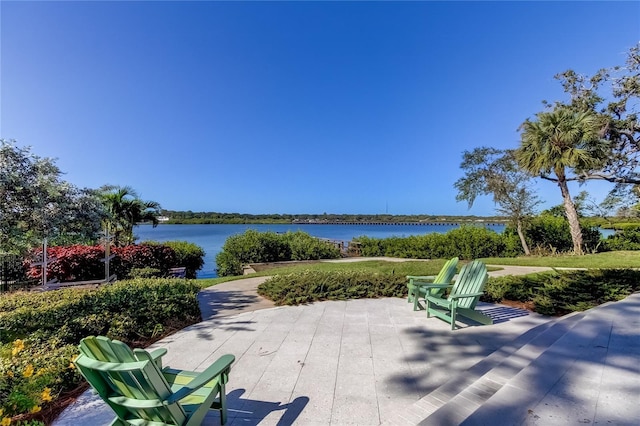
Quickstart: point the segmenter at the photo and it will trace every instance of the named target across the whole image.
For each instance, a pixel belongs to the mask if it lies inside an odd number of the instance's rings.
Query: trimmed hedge
[[[81,338],[91,335],[105,335],[125,342],[134,346],[143,346],[155,339],[199,321],[201,317],[196,297],[200,287],[192,280],[157,279],[141,279],[121,282],[94,290],[64,290],[42,293],[18,293],[3,295],[0,299],[0,407],[5,418],[21,415],[33,416],[50,401],[65,392],[75,389],[83,381],[71,362],[77,353],[77,346]]]
[[[307,270],[303,272],[284,275],[277,275],[269,279],[258,287],[258,294],[271,300],[277,305],[294,305],[316,301],[329,300],[344,300],[362,298],[393,297],[407,297],[406,277],[399,275],[374,273],[359,271],[329,272]]]

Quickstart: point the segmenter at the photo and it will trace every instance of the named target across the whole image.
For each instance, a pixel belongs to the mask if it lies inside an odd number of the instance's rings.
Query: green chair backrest
[[[485,285],[488,280],[488,277],[486,265],[480,261],[475,260],[463,266],[454,285],[448,298],[451,302],[451,295],[459,295],[479,293],[483,291]],[[472,296],[470,297],[462,298],[458,299],[458,307],[465,308],[474,309],[480,296]]]
[[[132,418],[155,422],[180,425],[186,422],[187,415],[178,403],[168,404],[163,403],[172,393],[171,389],[156,363],[146,351],[139,349],[131,350],[128,346],[121,342],[100,336],[96,337],[91,336],[82,340],[80,346],[80,354],[75,363],[82,374],[93,387],[104,401],[113,409],[121,420]]]
[[[433,281],[433,283],[445,284],[449,284],[452,280],[456,273],[456,270],[459,259],[458,257],[454,257],[446,262],[438,274]],[[435,288],[430,290],[429,295],[436,296],[444,293],[444,289],[439,289]]]
[[[459,259],[458,257],[454,257],[446,262],[436,277],[433,282],[436,283],[450,283],[455,275],[457,266]]]

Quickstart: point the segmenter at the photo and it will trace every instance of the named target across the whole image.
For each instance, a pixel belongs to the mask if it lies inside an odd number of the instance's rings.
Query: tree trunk
[[[517,222],[517,232],[520,239],[521,244],[526,256],[530,256],[530,250],[526,241],[522,227],[522,223],[520,219],[518,219]]]
[[[574,254],[579,255],[584,254],[582,248],[583,243],[582,234],[576,209],[570,195],[567,183],[565,179],[559,179],[558,184],[561,190],[562,196],[563,197],[565,210],[569,224],[573,245]]]

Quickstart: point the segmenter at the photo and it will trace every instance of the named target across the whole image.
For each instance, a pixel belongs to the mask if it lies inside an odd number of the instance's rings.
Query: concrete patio
[[[271,307],[264,299],[260,310],[251,310],[261,298],[250,291],[258,284],[237,281],[203,291],[201,304],[211,318],[187,328],[153,345],[169,349],[163,364],[182,369],[202,370],[224,353],[236,356],[228,387],[229,425],[402,425],[429,424],[438,425],[527,424],[536,425],[597,424],[638,425],[640,411],[640,294],[581,313],[553,319],[502,305],[481,304],[480,308],[495,319],[496,324],[489,326],[462,324],[463,328],[452,332],[447,324],[437,319],[427,319],[424,311],[414,312],[404,299],[392,298],[321,302],[297,307]],[[105,405],[88,392],[60,416],[55,425],[108,424],[113,416]],[[204,424],[219,425],[217,414],[211,414]]]

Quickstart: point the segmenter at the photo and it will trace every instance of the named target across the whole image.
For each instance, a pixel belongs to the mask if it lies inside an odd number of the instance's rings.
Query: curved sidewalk
[[[229,353],[236,355],[228,387],[229,425],[367,425],[432,424],[436,425],[473,424],[562,424],[592,422],[615,424],[632,424],[640,415],[636,396],[640,393],[640,340],[637,331],[640,326],[640,293],[619,302],[604,305],[586,313],[555,320],[526,311],[499,305],[483,304],[478,307],[494,318],[496,324],[489,326],[466,326],[452,333],[446,323],[411,310],[405,299],[391,298],[323,302],[291,307],[268,307],[254,291],[262,277],[226,282],[201,293],[201,306],[210,318],[167,337],[152,346],[168,348],[163,364],[182,369],[203,370],[222,354]],[[86,393],[60,416],[55,425],[108,424],[112,418],[110,411],[101,401]],[[213,413],[206,418],[205,425],[219,425],[219,418]]]

